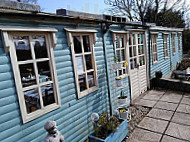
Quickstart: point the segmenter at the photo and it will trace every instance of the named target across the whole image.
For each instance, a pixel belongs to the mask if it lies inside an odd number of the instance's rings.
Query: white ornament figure
[[[44,129],[48,132],[48,134],[45,139],[44,142],[64,142],[64,138],[60,132],[59,132],[57,128],[56,123],[56,122],[51,120],[49,121],[44,125]]]

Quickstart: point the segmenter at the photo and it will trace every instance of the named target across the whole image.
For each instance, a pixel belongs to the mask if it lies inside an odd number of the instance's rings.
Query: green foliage
[[[123,95],[125,94],[124,93],[123,90],[121,90],[120,95],[118,98],[119,99],[124,99],[128,97]]]
[[[190,51],[190,29],[186,30],[183,32],[183,52],[186,53],[189,51]],[[190,54],[189,53],[189,55],[190,55]]]
[[[190,59],[188,58],[186,58],[182,60],[181,63],[178,64],[177,70],[186,70],[189,66],[190,68]]]
[[[108,114],[109,113],[105,112],[100,116],[100,119],[98,121],[98,126],[95,126],[94,129],[94,136],[104,139],[111,133],[116,131],[118,126],[119,126],[120,122],[118,118],[115,116],[111,116],[109,120]]]

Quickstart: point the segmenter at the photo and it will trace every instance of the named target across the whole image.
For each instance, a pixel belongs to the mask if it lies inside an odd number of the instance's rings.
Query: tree
[[[110,6],[109,12],[114,15],[125,15],[129,20],[130,21],[138,21],[145,22],[147,18],[147,16],[152,16],[153,21],[156,21],[158,17],[158,13],[162,12],[164,13],[171,10],[174,11],[180,12],[184,14],[188,12],[190,10],[190,6],[187,6],[186,0],[104,0],[105,3]],[[151,15],[146,15],[149,14]]]
[[[29,3],[33,4],[37,4],[37,1],[39,0],[16,0],[19,2]]]

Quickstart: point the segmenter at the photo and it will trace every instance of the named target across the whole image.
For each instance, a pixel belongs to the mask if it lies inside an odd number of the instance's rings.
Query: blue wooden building
[[[92,129],[92,123],[90,117],[93,112],[101,113],[107,110],[111,115],[113,111],[118,108],[117,97],[122,91],[130,100],[134,99],[149,88],[150,84],[150,80],[154,77],[155,71],[162,71],[164,76],[168,75],[171,71],[182,58],[182,43],[181,36],[183,29],[177,29],[161,27],[146,24],[126,22],[125,18],[73,12],[61,9],[54,14],[39,12],[39,7],[29,5],[15,2],[14,7],[9,0],[8,3],[1,3],[0,15],[0,29],[1,33],[0,40],[0,118],[0,141],[5,142],[15,141],[22,142],[41,142],[45,138],[46,133],[43,127],[48,120],[54,120],[58,123],[58,128],[64,136],[66,142],[73,142],[84,141]],[[119,87],[116,86],[116,77],[123,80],[123,85]],[[115,63],[121,63],[121,68],[114,68]],[[24,5],[21,10],[18,5]]]

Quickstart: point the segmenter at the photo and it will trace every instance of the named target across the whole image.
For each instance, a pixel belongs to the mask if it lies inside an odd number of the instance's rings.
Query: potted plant
[[[121,105],[126,104],[128,100],[127,96],[124,96],[124,94],[123,90],[121,90],[120,95],[118,98],[118,104]]]
[[[127,120],[123,119],[120,119],[116,116],[111,116],[110,119],[107,112],[104,112],[100,117],[96,125],[95,124],[93,128],[94,130],[90,133],[89,138],[89,142],[120,142],[125,138],[128,133],[127,124]]]
[[[123,77],[118,77],[114,78],[116,79],[116,85],[117,87],[121,87],[123,85],[122,78]]]
[[[131,117],[131,115],[129,111],[129,109],[125,108],[119,108],[119,110],[120,118],[125,119],[129,121],[130,121]]]

